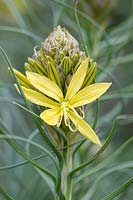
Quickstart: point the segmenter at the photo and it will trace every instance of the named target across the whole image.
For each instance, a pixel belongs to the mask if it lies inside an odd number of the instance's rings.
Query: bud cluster
[[[54,30],[42,44],[41,49],[38,51],[35,50],[33,57],[34,58],[28,58],[28,62],[26,64],[25,62],[25,67],[26,71],[30,71],[33,72],[46,76],[57,84],[62,90],[64,92],[66,91],[71,78],[74,73],[78,68],[80,64],[86,57],[84,52],[79,49],[79,45],[77,41],[65,28],[61,28],[59,25],[58,27],[54,29]],[[89,85],[93,80],[95,75],[96,69],[96,63],[92,62],[92,60],[90,60],[88,64],[88,72],[86,76],[86,78],[83,84],[83,86]]]

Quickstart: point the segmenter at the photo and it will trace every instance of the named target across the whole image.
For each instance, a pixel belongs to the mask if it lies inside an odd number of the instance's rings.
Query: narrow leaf
[[[27,155],[19,146],[20,145],[18,145],[13,141],[9,138],[5,139],[6,142],[11,146],[12,146],[15,151],[26,160],[31,163],[32,166],[40,170],[48,175],[52,182],[53,181],[55,184],[56,180],[56,179],[54,175],[48,170],[38,164],[30,158],[31,157]],[[5,136],[7,135],[4,131],[0,129],[0,133],[1,135],[5,135]]]
[[[118,196],[119,195],[123,192],[130,186],[133,184],[133,178],[132,178],[128,180],[124,183],[118,188],[112,192],[112,193],[101,199],[102,200],[111,200]]]
[[[6,200],[13,200],[13,198],[6,192],[4,188],[0,185],[0,193],[4,196]]]

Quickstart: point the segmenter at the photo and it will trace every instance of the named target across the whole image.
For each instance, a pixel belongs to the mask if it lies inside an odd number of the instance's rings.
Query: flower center
[[[61,105],[61,109],[64,117],[64,121],[66,126],[70,126],[70,120],[68,116],[67,112],[69,108],[68,102],[62,102]]]
[[[61,107],[67,107],[68,106],[68,102],[62,102],[61,105]]]

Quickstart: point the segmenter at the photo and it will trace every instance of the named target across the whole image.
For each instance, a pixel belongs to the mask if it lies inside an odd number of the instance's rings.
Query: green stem
[[[85,53],[88,57],[89,52],[88,54],[88,49],[86,44],[84,40],[84,38],[81,31],[81,28],[78,16],[78,15],[77,11],[78,13],[77,8],[78,1],[76,1],[74,11],[75,16],[76,20],[79,33],[81,42],[83,46],[83,48],[85,52]]]
[[[69,174],[72,170],[72,150],[73,149],[69,148],[67,150],[67,155],[66,170],[66,180],[64,181],[66,181],[65,185],[66,183],[66,188],[65,192],[66,196],[66,200],[71,200],[72,198],[71,184],[72,183],[68,184],[68,176]]]
[[[60,196],[56,199],[61,200],[71,200],[72,198],[71,185],[72,184],[68,184],[68,176],[69,174],[72,170],[72,152],[71,148],[66,148],[65,150],[64,148],[63,155],[63,165],[61,169],[60,178],[60,180],[59,179],[57,180],[61,182],[60,183],[60,189],[59,187],[60,191],[58,191],[58,196]],[[71,143],[66,144],[69,146],[70,144]]]
[[[99,113],[99,100],[97,98],[96,103],[96,110],[95,119],[93,125],[93,129],[95,129],[97,124]]]

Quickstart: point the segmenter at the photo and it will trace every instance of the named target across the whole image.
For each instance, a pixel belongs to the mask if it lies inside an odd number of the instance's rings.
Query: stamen
[[[64,117],[65,124],[66,126],[70,126],[70,120],[67,115],[66,117]]]
[[[85,116],[84,107],[83,106],[78,108],[79,112],[81,115],[80,115],[82,119],[83,117],[83,120]]]
[[[78,129],[78,123],[77,126],[73,125],[76,127],[72,127],[72,124],[70,122],[69,128],[72,132],[76,132]]]
[[[62,116],[60,116],[59,121],[57,125],[57,127],[60,127],[62,120]]]
[[[69,105],[69,108],[78,116],[76,117],[82,118],[78,113],[76,110],[76,109]]]
[[[37,47],[37,44],[34,48],[34,56],[37,57],[38,57],[37,52],[38,45]]]
[[[58,124],[57,123],[57,127],[60,127],[62,121],[63,115],[63,111],[61,109],[61,112]]]
[[[66,126],[69,126],[70,124],[70,120],[67,114],[67,112],[65,106],[63,107],[64,113],[64,121]]]

